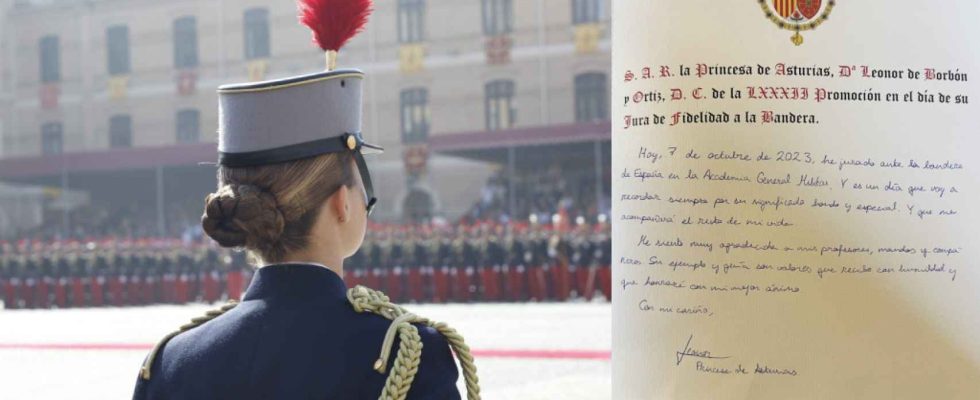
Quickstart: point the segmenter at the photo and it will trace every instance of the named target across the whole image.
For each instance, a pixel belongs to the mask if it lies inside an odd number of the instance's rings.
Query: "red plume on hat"
[[[312,30],[314,43],[326,52],[327,70],[333,70],[335,66],[337,53],[351,38],[362,30],[366,24],[368,17],[373,10],[371,0],[299,0],[298,4],[300,21]]]

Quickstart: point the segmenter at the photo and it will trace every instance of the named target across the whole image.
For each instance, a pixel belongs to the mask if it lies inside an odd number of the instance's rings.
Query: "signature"
[[[689,338],[683,350],[676,352],[676,365],[680,365],[684,358],[688,356],[706,359],[725,359],[732,358],[729,356],[713,356],[709,350],[698,350],[692,347],[691,343],[693,340],[693,333]]]

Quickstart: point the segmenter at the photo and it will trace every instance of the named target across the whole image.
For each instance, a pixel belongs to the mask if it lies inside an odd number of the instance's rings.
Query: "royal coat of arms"
[[[780,28],[796,32],[791,38],[792,43],[798,46],[803,43],[803,37],[800,32],[814,29],[827,20],[835,4],[835,0],[757,0],[768,18]]]

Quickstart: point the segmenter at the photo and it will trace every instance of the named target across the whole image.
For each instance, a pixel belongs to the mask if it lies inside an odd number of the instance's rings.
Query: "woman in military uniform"
[[[184,326],[164,338],[146,357],[135,387],[134,399],[460,399],[457,381],[460,374],[450,348],[460,357],[469,399],[479,399],[474,366],[461,337],[449,327],[412,314],[393,304],[381,293],[359,286],[348,290],[343,279],[343,261],[355,253],[364,241],[368,216],[376,202],[363,154],[382,152],[381,147],[365,142],[360,133],[362,72],[354,69],[333,70],[330,64],[328,71],[273,81],[219,87],[218,190],[207,197],[202,223],[205,233],[223,247],[245,249],[259,267],[240,303],[232,302]],[[330,60],[344,41],[364,24],[371,2],[346,0],[338,11],[330,1],[309,0],[301,10],[307,25],[322,27],[315,19],[353,28],[342,41],[328,39],[330,32],[315,31]],[[363,3],[364,9],[349,15],[352,5]]]

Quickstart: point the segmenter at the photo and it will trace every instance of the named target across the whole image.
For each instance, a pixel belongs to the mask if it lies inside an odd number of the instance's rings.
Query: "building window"
[[[196,109],[182,109],[177,112],[176,119],[176,139],[178,143],[194,143],[199,141],[200,133],[200,112]]]
[[[512,0],[482,0],[483,30],[484,34],[488,36],[495,36],[510,33],[513,27],[513,13]]]
[[[513,106],[514,88],[514,82],[509,80],[497,80],[489,82],[485,86],[485,105],[486,127],[489,131],[511,128],[514,124],[516,115],[516,111]]]
[[[400,97],[401,103],[401,125],[402,137],[403,143],[416,143],[423,142],[428,138],[430,116],[428,104],[428,93],[426,88],[413,88],[403,90]]]
[[[115,115],[110,118],[109,131],[109,142],[110,148],[127,148],[132,147],[132,118],[128,115]]]
[[[575,77],[574,87],[575,93],[575,118],[577,122],[584,122],[606,120],[610,119],[608,103],[607,82],[606,74],[599,72],[581,73]]]
[[[425,4],[424,0],[399,0],[398,7],[398,35],[399,43],[417,43],[424,41],[424,26]]]
[[[572,0],[572,20],[573,24],[595,23],[600,21],[602,0]]]
[[[197,39],[196,18],[192,16],[185,16],[174,20],[173,25],[174,57],[174,65],[176,69],[193,68],[198,66],[198,46]]]
[[[42,83],[47,83],[58,82],[61,80],[60,67],[60,57],[59,38],[53,35],[49,35],[40,39],[39,43],[40,65],[40,75]]]
[[[269,57],[270,53],[269,22],[268,10],[264,8],[253,8],[245,11],[244,16],[244,31],[245,59],[249,60]]]
[[[61,154],[63,151],[63,130],[61,122],[50,122],[42,125],[41,130],[41,151],[43,155],[48,155]]]
[[[122,25],[108,27],[106,31],[107,39],[108,71],[110,76],[123,75],[128,74],[130,70],[129,37],[129,33],[128,26]]]

